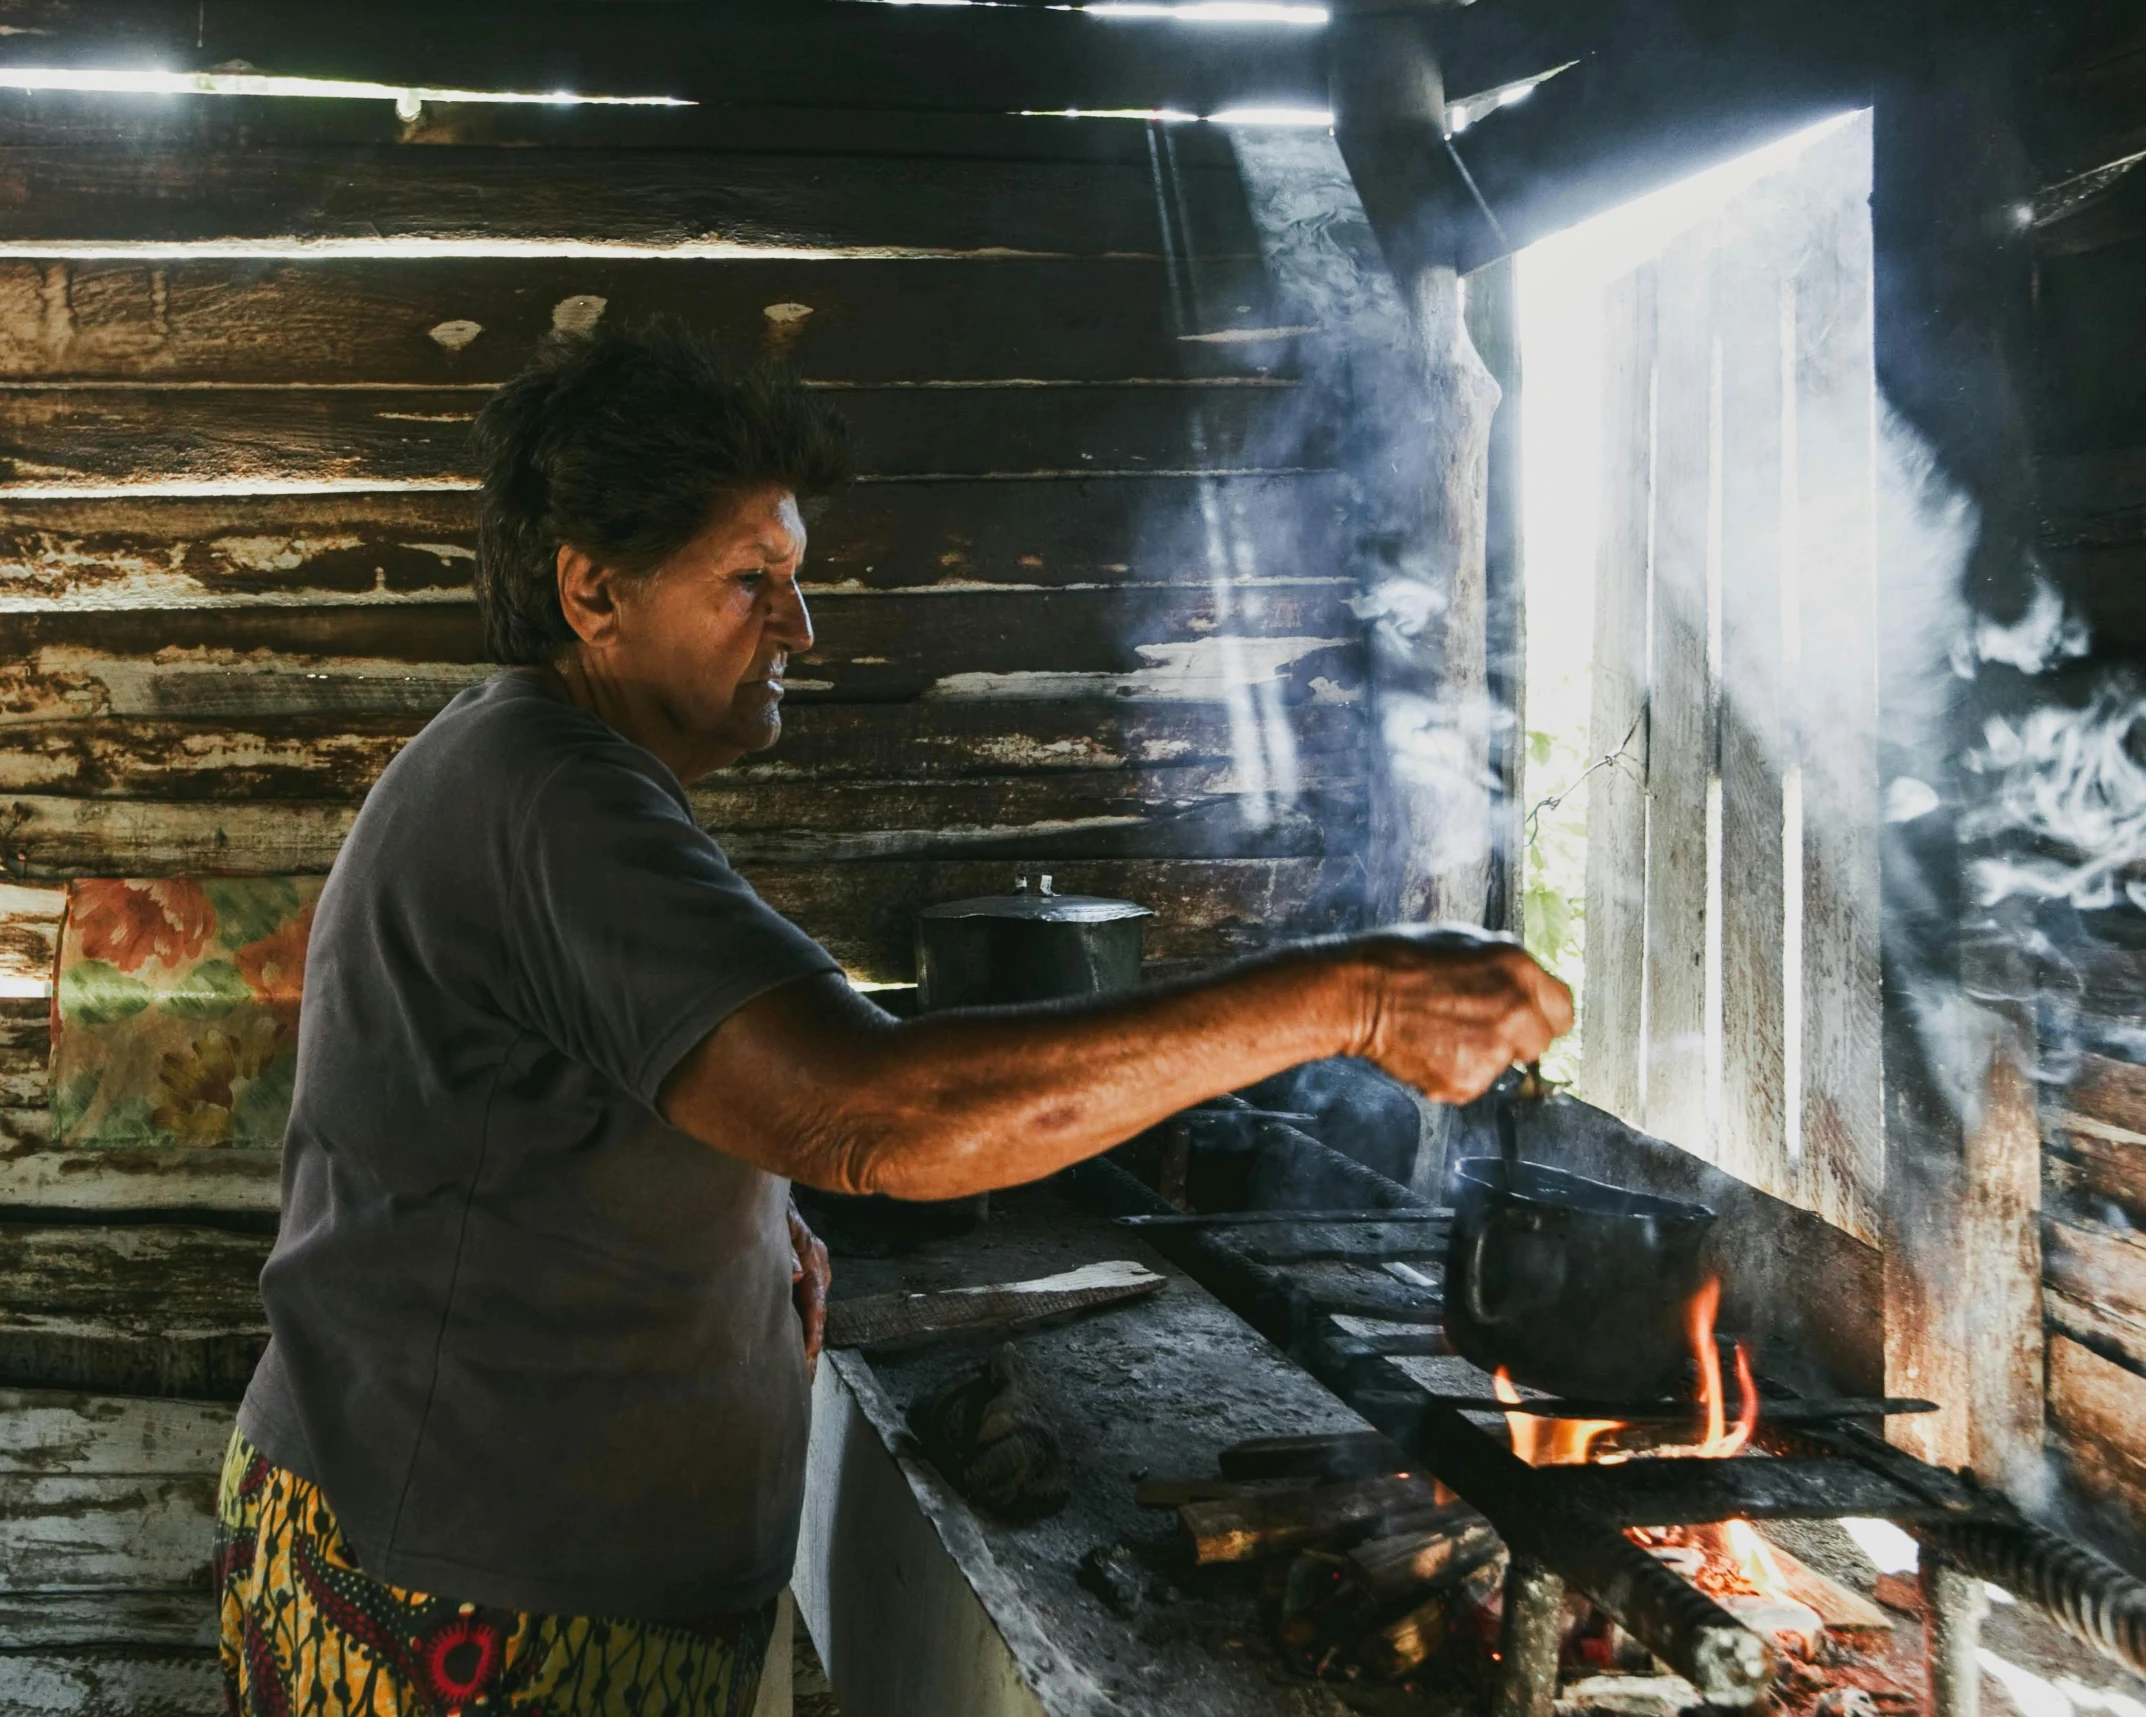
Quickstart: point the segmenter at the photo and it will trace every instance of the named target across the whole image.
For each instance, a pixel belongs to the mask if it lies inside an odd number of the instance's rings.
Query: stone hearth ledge
[[[1064,1511],[1045,1521],[1011,1525],[975,1511],[924,1457],[905,1427],[907,1407],[943,1379],[979,1361],[996,1343],[971,1340],[867,1358],[854,1352],[832,1354],[817,1378],[804,1526],[793,1589],[846,1717],[1183,1717],[1337,1717],[1347,1709],[1329,1689],[1283,1679],[1246,1580],[1217,1597],[1178,1595],[1127,1621],[1076,1581],[1081,1556],[1097,1545],[1167,1539],[1175,1520],[1134,1503],[1137,1478],[1213,1474],[1221,1449],[1246,1437],[1361,1430],[1365,1423],[1137,1236],[1071,1204],[1054,1184],[994,1195],[989,1220],[969,1235],[930,1243],[898,1259],[836,1259],[836,1297],[1025,1280],[1111,1259],[1132,1259],[1170,1278],[1154,1296],[1014,1337],[1064,1445],[1073,1495]]]

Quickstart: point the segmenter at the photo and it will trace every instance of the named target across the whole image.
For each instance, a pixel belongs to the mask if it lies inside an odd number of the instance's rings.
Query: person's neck
[[[621,678],[573,653],[534,670],[548,687],[577,707],[596,716],[626,738],[658,757],[682,783],[691,783],[737,760],[740,748],[681,726],[644,683]]]

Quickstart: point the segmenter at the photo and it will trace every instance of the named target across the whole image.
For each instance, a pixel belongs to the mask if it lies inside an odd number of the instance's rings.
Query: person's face
[[[793,493],[773,485],[745,492],[670,559],[642,578],[611,577],[571,549],[561,551],[561,600],[582,642],[581,662],[623,704],[667,729],[694,763],[710,768],[772,745],[780,734],[784,673],[789,655],[810,649],[815,635],[796,579],[807,536]]]

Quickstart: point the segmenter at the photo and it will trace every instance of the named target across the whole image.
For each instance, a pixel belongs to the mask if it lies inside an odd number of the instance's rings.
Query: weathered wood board
[[[1326,578],[1266,588],[1236,600],[1210,589],[969,590],[908,595],[826,594],[815,600],[816,646],[791,660],[790,697],[800,702],[915,698],[1138,697],[1220,701],[1251,683],[1299,673],[1299,696],[1342,695],[1361,678],[1350,674],[1357,632],[1346,583]],[[214,717],[429,711],[488,674],[475,609],[465,604],[0,615],[0,723],[91,716]]]
[[[161,1213],[178,1220],[204,1213],[242,1213],[269,1217],[280,1208],[281,1153],[176,1147],[168,1149],[106,1149],[52,1148],[41,1136],[0,1145],[0,1207],[78,1212],[121,1211]],[[44,1114],[44,1095],[39,1092],[34,1113]]]
[[[925,587],[1195,584],[1303,577],[1342,514],[1343,490],[1335,476],[1255,473],[1241,476],[1000,477],[862,483],[814,513],[803,577],[808,593]],[[130,495],[30,499],[0,494],[0,595],[8,609],[202,607],[224,604],[440,601],[468,591],[474,566],[476,494],[460,487],[217,497]],[[1213,505],[1222,542],[1209,535],[1204,509]]]
[[[1215,793],[1336,789],[1361,780],[1362,717],[1352,704],[1301,703],[1283,710],[1283,735],[1295,762],[1288,774],[1238,761],[1230,708],[1222,703],[1021,699],[799,706],[787,715],[779,744],[709,779],[710,789],[823,783],[920,783],[1170,769],[1205,772]],[[234,724],[116,718],[0,726],[0,794],[195,801],[305,799],[328,801],[360,798],[431,712],[366,720],[335,715]]]
[[[1294,858],[1055,859],[1048,842],[1039,841],[1029,854],[1016,857],[742,865],[741,871],[765,898],[816,936],[861,980],[904,983],[913,981],[912,913],[924,905],[1007,890],[1017,872],[1049,870],[1060,890],[1134,899],[1158,912],[1145,943],[1150,959],[1203,962],[1253,950],[1276,936],[1330,933],[1351,923],[1362,894],[1361,861],[1356,855]],[[30,890],[42,917],[14,921],[25,936],[50,935],[60,907],[56,890]],[[10,1113],[0,1109],[0,1119],[21,1142],[33,1143],[45,1136],[40,1126],[14,1127]],[[236,870],[243,855],[232,851],[223,869]]]
[[[2135,1522],[2146,1519],[2138,1501],[2146,1487],[2146,1377],[2121,1365],[2058,1333],[2049,1340],[2049,1410],[2052,1425],[2074,1456],[2075,1470],[2088,1488],[2127,1512]]]
[[[66,1224],[0,1221],[0,1280],[7,1282],[7,1301],[0,1308],[0,1384],[231,1399],[241,1393],[269,1334],[255,1285],[271,1241],[266,1235],[199,1226]]]
[[[1284,24],[1189,35],[1171,19],[1100,19],[1042,7],[1008,6],[977,20],[923,12],[857,16],[823,0],[746,0],[686,18],[652,5],[569,5],[537,14],[497,2],[443,9],[404,2],[369,8],[359,17],[296,18],[276,5],[217,0],[196,10],[125,0],[91,22],[60,4],[16,0],[7,16],[63,64],[84,64],[127,50],[157,65],[207,70],[236,59],[267,73],[370,79],[397,85],[667,96],[726,104],[752,89],[800,90],[827,107],[950,109],[1000,113],[1030,109],[1174,109],[1201,112],[1242,100],[1324,103],[1323,65],[1301,29]]]
[[[1655,390],[1651,480],[1652,528],[1648,604],[1647,824],[1644,850],[1610,857],[1615,865],[1638,863],[1645,877],[1645,1098],[1636,1124],[1705,1158],[1714,1155],[1709,1084],[1712,1022],[1709,966],[1714,902],[1710,790],[1716,763],[1716,687],[1710,654],[1714,393],[1711,263],[1718,236],[1704,227],[1676,244],[1656,264]]]
[[[10,487],[45,493],[72,485],[154,488],[209,483],[267,488],[306,484],[431,484],[473,477],[470,428],[490,388],[296,388],[280,385],[92,387],[18,382],[0,390],[0,496]],[[876,478],[935,478],[1324,468],[1331,451],[1283,379],[1226,378],[1185,382],[856,387],[839,389],[839,409],[854,431],[865,473]]]
[[[7,245],[19,253],[95,245],[100,251],[220,242],[377,252],[383,241],[598,251],[607,246],[716,256],[872,259],[977,255],[1161,256],[1164,247],[1146,165],[879,157],[788,159],[776,154],[707,155],[662,151],[277,146],[147,155],[119,147],[23,145],[12,148]],[[1239,200],[1193,195],[1185,244],[1199,256],[1256,257],[1257,238]]]
[[[34,1650],[0,1656],[0,1717],[202,1717],[219,1710],[224,1691],[214,1652],[145,1644],[124,1644],[70,1649]]]
[[[675,314],[747,350],[779,351],[807,380],[858,383],[1030,380],[1087,381],[1286,373],[1300,334],[1256,335],[1279,324],[1263,307],[1267,286],[1257,264],[1215,261],[1201,282],[1224,340],[1189,338],[1174,324],[1165,262],[1131,257],[858,261],[836,270],[805,260],[458,258],[383,259],[355,256],[313,261],[206,256],[143,260],[0,260],[0,375],[10,379],[463,387],[504,382],[562,318],[570,321],[599,301],[611,322]]]
[[[1590,788],[1586,900],[1588,952],[1581,1089],[1591,1102],[1636,1123],[1641,1113],[1646,904],[1645,874],[1618,856],[1644,850],[1647,822],[1647,631],[1657,326],[1655,272],[1645,266],[1614,285],[1605,298],[1605,327],[1612,331],[1604,380],[1604,444],[1614,462],[1603,474],[1603,517],[1597,566],[1589,748],[1592,759],[1609,759]]]
[[[215,1641],[215,1615],[208,1577],[214,1539],[214,1491],[234,1415],[228,1404],[0,1389],[0,1641],[0,1712],[21,1696],[22,1654],[116,1646],[210,1647]]]

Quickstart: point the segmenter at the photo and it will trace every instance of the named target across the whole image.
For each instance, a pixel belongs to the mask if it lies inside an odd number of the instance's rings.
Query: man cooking
[[[1031,1181],[1105,1150],[1189,1105],[1321,1056],[1362,1055],[1437,1100],[1466,1101],[1571,1025],[1569,992],[1509,943],[1384,933],[1294,947],[1205,978],[1092,1001],[893,1019],[850,988],[832,956],[756,898],[693,819],[684,785],[776,741],[786,662],[814,639],[797,580],[807,541],[800,506],[847,476],[847,439],[821,406],[770,373],[735,374],[695,335],[666,324],[554,343],[487,405],[477,424],[485,471],[476,592],[489,654],[508,670],[456,697],[380,776],[337,859],[314,918],[284,1172],[282,1229],[260,1286],[274,1337],[249,1389],[225,1466],[217,1568],[234,1711],[747,1712],[798,1533],[810,1368],[824,1322],[827,1258],[790,1205],[789,1184],[940,1200]]]

